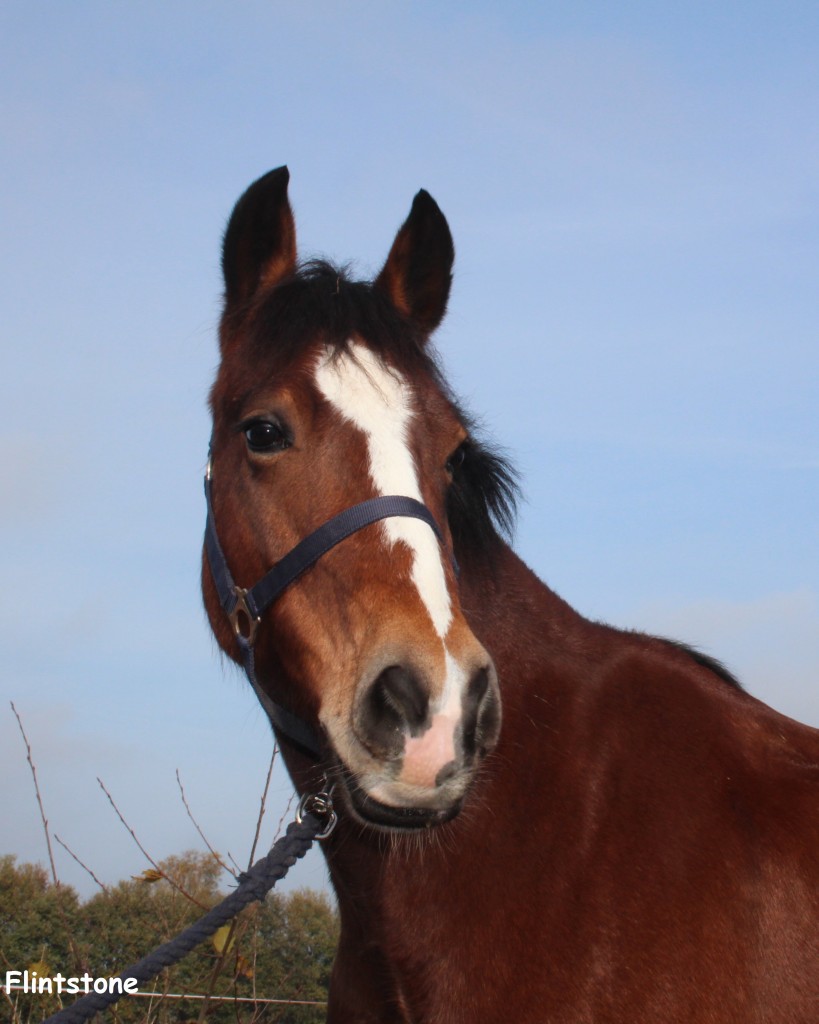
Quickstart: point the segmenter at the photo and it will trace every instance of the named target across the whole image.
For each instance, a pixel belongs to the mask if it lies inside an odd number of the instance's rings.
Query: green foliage
[[[42,867],[27,864],[17,865],[13,857],[0,857],[0,963],[3,969],[24,970],[38,960],[48,965],[51,975],[79,976],[86,971],[93,977],[113,975],[186,927],[222,898],[219,888],[220,868],[211,856],[189,852],[160,863],[161,873],[152,872],[121,882],[81,904],[72,888],[53,885]],[[303,890],[285,895],[272,893],[263,904],[255,904],[240,915],[231,933],[223,932],[214,943],[205,943],[143,990],[156,989],[156,1000],[127,998],[97,1019],[126,1024],[179,1024],[203,1020],[217,1024],[311,1024],[325,1020],[325,1008],[246,1002],[210,1002],[164,998],[169,993],[190,993],[258,999],[325,1000],[338,932],[336,913],[324,895]],[[17,1024],[39,1021],[60,1007],[56,996],[16,995],[12,1020]],[[77,997],[63,996],[65,1004]]]
[[[70,887],[53,885],[44,869],[39,865],[24,864],[17,867],[15,856],[0,856],[0,961],[5,965],[22,968],[35,961],[68,964],[72,962],[69,940],[69,934],[79,906],[76,892]]]
[[[264,952],[255,962],[253,980],[255,993],[288,992],[291,999],[325,1001],[338,935],[336,915],[325,895],[306,890],[300,890],[285,896],[274,896],[251,910],[248,922],[249,947]],[[324,1020],[325,1011],[308,1008],[289,1007],[270,1012],[266,1020],[298,1024]]]

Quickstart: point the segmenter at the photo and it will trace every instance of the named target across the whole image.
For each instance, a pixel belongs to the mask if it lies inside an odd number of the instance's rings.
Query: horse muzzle
[[[354,744],[344,744],[342,779],[354,814],[362,821],[378,827],[402,831],[425,828],[450,820],[458,813],[479,764],[497,743],[500,729],[500,702],[495,667],[484,651],[481,663],[463,675],[455,694],[445,692],[433,702],[422,674],[406,664],[386,666],[364,689],[353,715]]]

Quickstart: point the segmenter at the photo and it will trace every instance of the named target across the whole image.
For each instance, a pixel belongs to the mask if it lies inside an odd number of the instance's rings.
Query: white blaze
[[[365,346],[352,342],[348,351],[337,356],[328,348],[321,354],[314,377],[321,393],[341,415],[364,433],[367,441],[370,476],[379,495],[402,495],[422,501],[416,468],[408,442],[410,421],[414,413],[411,388],[403,376],[388,367]],[[404,541],[413,553],[412,579],[441,639],[445,637],[452,619],[452,612],[438,540],[429,525],[420,520],[406,517],[392,517],[382,521],[381,526],[390,543]]]

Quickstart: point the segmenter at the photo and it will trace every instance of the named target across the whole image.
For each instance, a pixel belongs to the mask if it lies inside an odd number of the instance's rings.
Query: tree
[[[51,975],[78,976],[87,970],[93,978],[114,975],[192,923],[223,897],[219,890],[220,867],[212,856],[190,851],[159,863],[159,869],[124,881],[81,904],[73,888],[53,884],[41,866],[16,864],[14,856],[0,858],[0,950],[6,969],[24,970],[35,961],[44,961]],[[325,1020],[324,1008],[214,1001],[170,1000],[167,993],[188,993],[278,999],[325,1000],[338,932],[337,916],[325,895],[303,890],[287,895],[271,894],[264,903],[251,906],[229,927],[141,991],[157,991],[157,999],[126,998],[102,1018],[122,1024],[179,1024],[200,1019],[217,1024],[311,1024]],[[15,1024],[37,1021],[60,1007],[57,997],[27,995],[16,998]]]

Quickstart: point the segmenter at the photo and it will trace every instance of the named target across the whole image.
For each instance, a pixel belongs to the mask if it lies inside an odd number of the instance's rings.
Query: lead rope
[[[276,842],[265,857],[259,859],[247,872],[240,875],[238,887],[219,904],[173,939],[160,946],[116,976],[124,982],[134,978],[140,985],[153,979],[164,969],[174,965],[252,902],[261,901],[294,864],[308,852],[314,840],[326,839],[335,827],[337,819],[333,806],[331,787],[302,797],[295,819],[288,827],[284,836]],[[119,1000],[125,992],[90,993],[48,1018],[43,1024],[80,1024]]]

